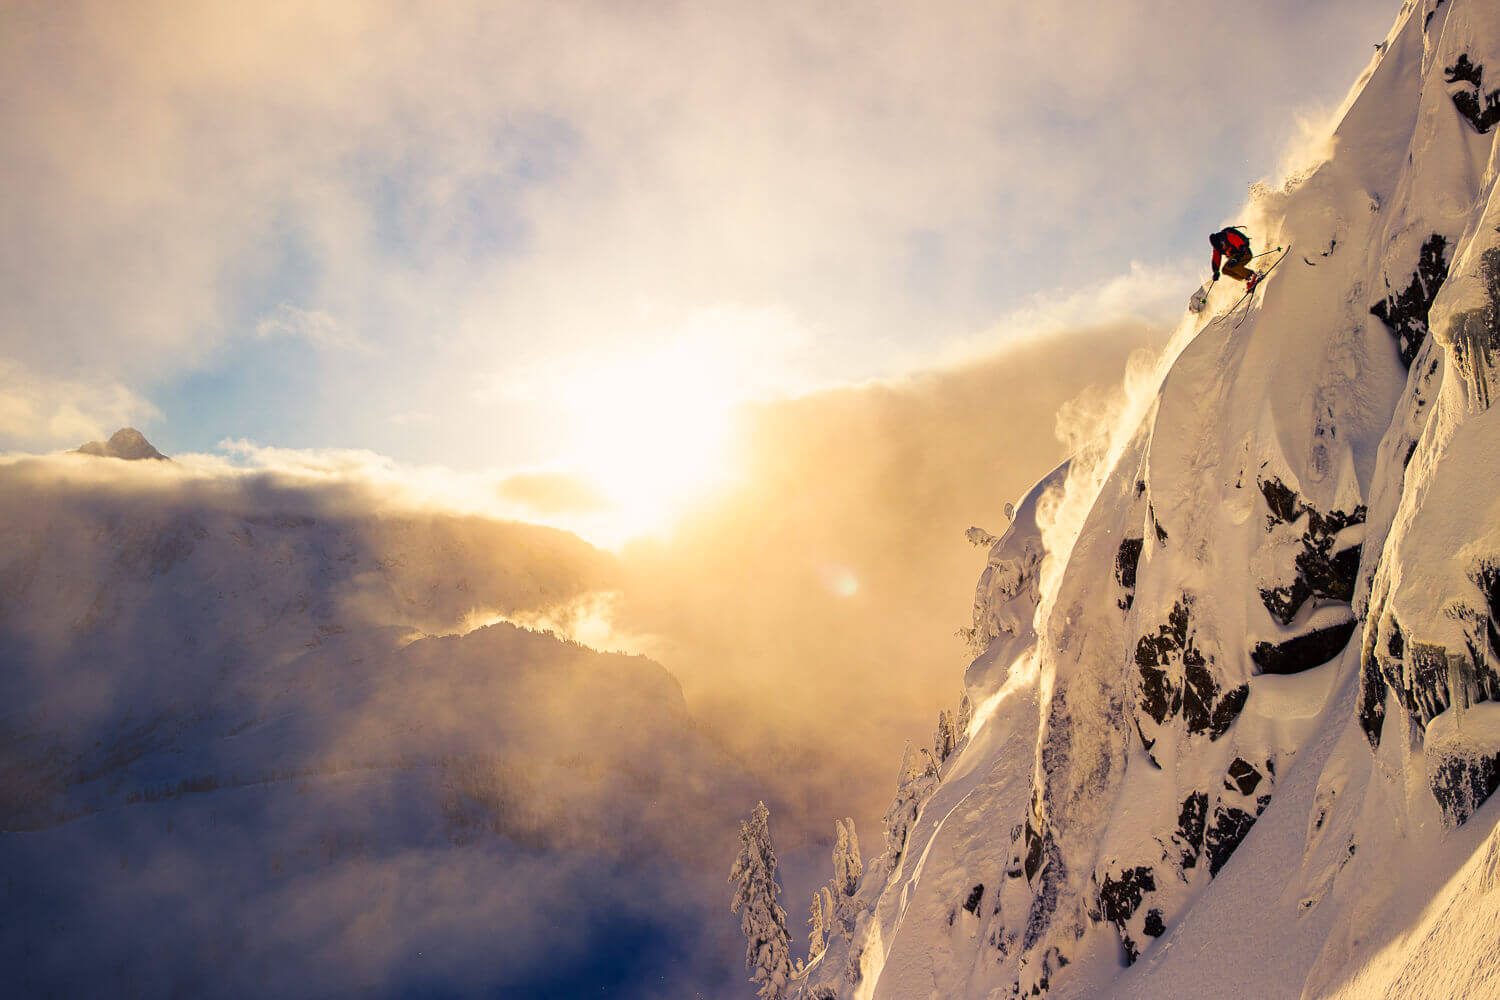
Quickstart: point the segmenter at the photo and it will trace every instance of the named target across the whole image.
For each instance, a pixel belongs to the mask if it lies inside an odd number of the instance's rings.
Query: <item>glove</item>
[[[1213,270],[1213,280],[1216,281],[1220,278],[1220,274],[1218,270]]]

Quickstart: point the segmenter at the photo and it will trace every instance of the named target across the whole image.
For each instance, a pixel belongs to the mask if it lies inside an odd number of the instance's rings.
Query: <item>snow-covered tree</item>
[[[915,821],[922,805],[930,795],[937,782],[937,764],[931,753],[924,749],[918,755],[908,741],[905,748],[895,797],[884,819],[887,864],[890,871],[896,868],[904,851],[911,826]]]
[[[790,955],[790,936],[786,924],[786,913],[777,901],[781,889],[776,878],[777,862],[768,827],[769,811],[761,801],[752,813],[748,822],[741,822],[740,838],[742,846],[730,873],[729,881],[737,884],[730,911],[740,915],[742,931],[747,939],[746,968],[752,970],[751,981],[758,984],[757,996],[763,1000],[782,1000],[794,972]]]
[[[830,922],[837,931],[847,939],[852,937],[859,911],[855,898],[863,872],[863,865],[853,818],[836,821],[836,838],[833,856],[834,877],[828,888],[833,905]]]
[[[961,699],[957,719],[958,740],[957,749],[961,751],[967,744],[969,740],[969,729],[973,719],[973,703],[966,692]]]
[[[808,960],[811,961],[819,956],[826,948],[829,928],[828,919],[832,915],[824,909],[824,901],[828,894],[825,886],[814,893],[811,906],[811,914],[808,922],[811,927],[808,944]]]
[[[842,821],[836,821],[836,839],[833,857],[835,881],[841,895],[852,896],[857,892],[859,880],[863,873],[862,862],[854,821],[851,816]]]
[[[955,713],[951,710],[946,709],[939,712],[937,728],[935,733],[933,754],[939,764],[943,763],[955,752],[958,742],[958,731]]]
[[[965,533],[966,538],[973,546],[988,549],[999,539],[979,526],[971,526]]]

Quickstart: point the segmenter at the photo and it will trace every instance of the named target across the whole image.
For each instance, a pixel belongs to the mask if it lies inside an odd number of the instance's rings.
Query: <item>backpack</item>
[[[1249,249],[1250,243],[1247,235],[1237,227],[1229,227],[1215,234],[1215,246],[1226,254],[1233,255]]]

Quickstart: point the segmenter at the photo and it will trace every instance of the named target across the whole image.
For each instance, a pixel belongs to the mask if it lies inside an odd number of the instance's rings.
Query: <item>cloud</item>
[[[359,498],[378,496],[382,505],[399,510],[430,510],[531,522],[574,532],[598,545],[618,545],[640,525],[620,513],[617,503],[586,478],[569,472],[549,470],[519,472],[488,467],[458,468],[436,464],[403,462],[366,449],[274,447],[238,438],[219,441],[215,453],[181,453],[173,457],[187,470],[210,479],[264,476],[278,482],[356,492]]]
[[[290,337],[303,339],[322,347],[344,349],[358,347],[358,342],[349,336],[331,316],[324,312],[304,310],[287,303],[281,303],[276,309],[259,321],[254,330],[259,338]]]
[[[54,377],[39,373],[16,362],[0,358],[0,446],[74,448],[90,440],[105,438],[121,426],[149,423],[161,416],[155,407],[122,384],[106,379]]]
[[[0,679],[9,745],[0,785],[0,844],[13,919],[0,936],[0,955],[22,992],[97,995],[128,981],[146,993],[324,995],[354,988],[390,995],[437,989],[468,995],[726,995],[737,943],[724,903],[723,873],[734,846],[734,816],[754,794],[740,771],[683,712],[679,687],[663,669],[638,658],[601,654],[507,625],[451,634],[478,602],[518,619],[579,613],[612,578],[612,559],[561,533],[434,511],[399,512],[350,477],[348,456],[302,463],[336,471],[333,481],[289,483],[272,471],[112,462],[63,455],[0,461],[0,516],[9,542],[0,574]]]
[[[610,510],[614,506],[593,485],[577,477],[559,473],[526,473],[506,477],[497,485],[497,491],[503,502],[523,506],[538,514],[592,514]]]
[[[1178,322],[1186,300],[1182,289],[1192,287],[1200,263],[1193,259],[1174,262],[1170,265],[1151,265],[1131,260],[1128,271],[1077,288],[1038,290],[978,335],[954,340],[944,351],[943,361],[950,365],[991,355],[1019,341],[1068,341],[1065,331],[1078,331],[1118,324],[1166,327]]]

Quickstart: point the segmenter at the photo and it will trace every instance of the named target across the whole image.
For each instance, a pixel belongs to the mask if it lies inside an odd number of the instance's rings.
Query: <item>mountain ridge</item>
[[[968,671],[968,695],[978,707],[966,746],[948,763],[901,846],[871,868],[853,903],[861,918],[810,964],[800,986],[805,997],[1159,996],[1168,981],[1184,996],[1349,997],[1396,968],[1382,995],[1482,997],[1496,983],[1478,920],[1461,927],[1462,948],[1434,957],[1403,937],[1424,919],[1404,897],[1491,914],[1498,904],[1460,877],[1476,856],[1495,855],[1500,755],[1495,664],[1500,660],[1500,511],[1492,501],[1496,419],[1488,392],[1500,336],[1500,205],[1495,134],[1465,108],[1500,53],[1500,23],[1481,3],[1408,1],[1347,102],[1325,159],[1276,190],[1259,187],[1245,216],[1257,244],[1308,250],[1265,280],[1236,329],[1223,289],[1201,316],[1186,319],[1153,384],[1130,400],[1116,434],[1038,484],[994,547],[977,591],[973,636],[984,647]]]

